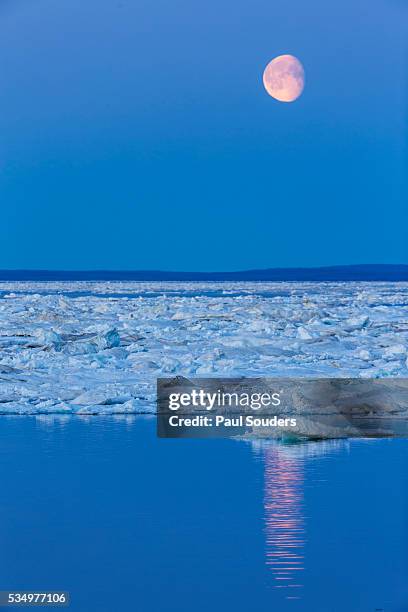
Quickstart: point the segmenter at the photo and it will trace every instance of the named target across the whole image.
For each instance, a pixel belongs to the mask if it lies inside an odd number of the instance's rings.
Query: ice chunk
[[[350,332],[363,329],[369,325],[370,321],[369,317],[365,315],[361,315],[361,316],[349,318],[344,323],[343,328],[346,332]]]
[[[109,330],[104,333],[98,335],[95,340],[95,344],[98,350],[102,350],[117,347],[120,345],[120,337],[118,332],[116,328],[114,328]]]
[[[62,340],[60,335],[51,329],[37,329],[35,335],[36,339],[40,345],[49,346],[53,346],[56,348],[61,348]]]
[[[393,361],[391,360],[400,359],[402,360],[406,358],[407,352],[406,346],[402,344],[397,344],[385,348],[383,352],[383,359]]]
[[[305,328],[303,327],[299,327],[297,330],[297,334],[296,334],[298,338],[304,341],[312,341],[314,338],[312,334]]]
[[[93,405],[122,404],[131,399],[129,396],[113,395],[109,389],[98,389],[94,390],[90,390],[86,391],[69,402],[74,405],[84,405],[91,406]]]

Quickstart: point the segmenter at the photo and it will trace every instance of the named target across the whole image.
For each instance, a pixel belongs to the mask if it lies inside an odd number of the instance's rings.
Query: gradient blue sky
[[[0,268],[214,270],[363,263],[408,263],[406,157],[407,141],[407,6],[396,0],[177,0],[0,0],[0,193],[2,213]],[[293,104],[276,103],[262,88],[262,71],[269,60],[282,53],[294,53],[304,64],[307,82],[303,96]]]

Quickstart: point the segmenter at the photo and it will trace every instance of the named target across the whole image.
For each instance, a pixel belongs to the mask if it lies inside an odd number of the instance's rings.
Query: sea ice
[[[370,377],[407,376],[408,318],[408,283],[273,283],[80,282],[2,282],[0,286],[0,413],[7,414],[122,414],[149,412],[154,410],[156,377],[161,376],[263,376]]]

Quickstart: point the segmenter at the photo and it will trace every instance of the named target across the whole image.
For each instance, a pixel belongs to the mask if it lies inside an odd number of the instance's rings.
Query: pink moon
[[[263,76],[263,83],[266,90],[269,95],[279,101],[284,102],[293,102],[302,94],[305,83],[305,72],[302,64],[294,55],[281,55],[269,62],[264,71]]]

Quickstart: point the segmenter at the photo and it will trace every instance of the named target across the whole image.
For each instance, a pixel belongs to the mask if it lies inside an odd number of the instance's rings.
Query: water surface
[[[147,417],[109,418],[53,417],[1,417],[0,422],[1,447],[0,452],[0,589],[58,589],[71,591],[71,610],[76,612],[165,611],[255,610],[321,612],[403,611],[408,609],[407,440],[391,439],[312,442],[294,445],[226,440],[168,440],[155,438],[155,420]]]

